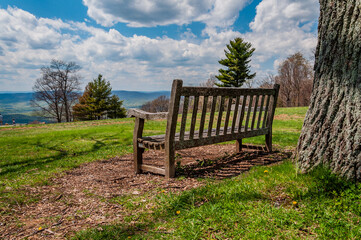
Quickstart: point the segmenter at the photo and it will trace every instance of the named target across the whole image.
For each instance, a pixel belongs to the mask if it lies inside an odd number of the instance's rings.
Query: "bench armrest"
[[[164,112],[152,113],[148,112],[138,109],[129,109],[127,112],[127,116],[130,117],[135,117],[147,120],[150,120],[163,119],[167,118],[168,112]]]

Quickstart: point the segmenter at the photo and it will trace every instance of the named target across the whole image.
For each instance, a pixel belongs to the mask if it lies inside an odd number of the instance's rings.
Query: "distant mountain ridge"
[[[116,95],[122,100],[124,100],[123,104],[125,108],[136,108],[141,106],[145,103],[159,97],[160,96],[164,95],[168,97],[170,96],[170,91],[157,91],[151,92],[131,91],[119,90],[112,91],[112,93]]]
[[[0,92],[0,112],[4,117],[4,121],[10,119],[15,118],[16,122],[21,123],[28,123],[35,120],[44,121],[48,122],[47,120],[39,117],[31,116],[31,114],[35,109],[30,105],[30,101],[32,98],[33,92]],[[111,92],[117,96],[123,101],[123,106],[126,108],[138,108],[145,103],[163,95],[170,97],[170,91],[157,91],[151,92],[133,91],[119,90],[115,90]]]

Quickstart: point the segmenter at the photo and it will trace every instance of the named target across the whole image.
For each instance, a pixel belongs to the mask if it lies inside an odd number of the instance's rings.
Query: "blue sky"
[[[216,74],[220,66],[217,61],[223,57],[225,45],[236,37],[241,37],[250,42],[256,49],[251,63],[253,71],[257,73],[256,82],[270,73],[276,73],[278,64],[291,54],[300,51],[309,59],[317,42],[317,22],[319,10],[318,0],[200,0],[196,1],[186,0],[82,0],[0,0],[0,91],[30,91],[36,79],[40,77],[40,67],[48,65],[52,59],[77,62],[82,68],[80,73],[83,78],[83,87],[100,73],[112,84],[114,90],[169,90],[173,78],[183,79],[186,85],[198,85],[208,79],[211,74]]]

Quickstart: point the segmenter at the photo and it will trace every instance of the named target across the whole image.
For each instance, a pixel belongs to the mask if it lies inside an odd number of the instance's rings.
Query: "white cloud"
[[[124,0],[83,0],[84,5],[88,6],[88,15],[101,25],[109,27],[119,22],[126,23],[132,27],[147,27],[172,24],[181,25],[190,23],[194,21],[200,21],[205,23],[210,26],[227,27],[233,24],[237,17],[239,12],[249,0],[167,0],[136,0],[132,1]]]
[[[297,51],[308,52],[316,46],[316,37],[314,32],[310,31],[312,25],[317,19],[317,13],[318,5],[316,1],[307,0],[300,2],[288,0],[263,0],[257,8],[257,14],[251,25],[251,32],[242,34],[231,29],[239,11],[247,1],[224,1],[222,6],[220,0],[205,0],[197,2],[178,1],[171,4],[173,15],[166,18],[162,16],[156,16],[148,21],[127,18],[122,21],[139,26],[149,24],[161,25],[171,23],[180,24],[193,21],[202,21],[207,24],[203,39],[196,39],[194,34],[188,29],[179,40],[166,37],[152,39],[148,37],[135,35],[130,37],[125,36],[115,29],[105,30],[101,28],[88,26],[86,22],[64,22],[60,19],[38,18],[28,12],[15,8],[0,9],[0,76],[2,89],[18,91],[30,90],[36,78],[40,77],[40,66],[48,65],[53,58],[76,62],[83,67],[81,73],[84,77],[85,82],[92,80],[100,73],[111,82],[113,89],[139,90],[140,85],[143,90],[169,90],[172,79],[179,78],[184,79],[186,83],[196,84],[206,80],[210,73],[216,73],[219,67],[218,60],[224,57],[223,51],[229,40],[238,37],[242,37],[251,42],[256,49],[251,64],[260,76],[274,66],[264,66],[265,62],[275,59],[279,60]],[[132,11],[145,12],[149,19],[157,12],[168,6],[163,1],[152,1],[138,0],[131,4],[120,1],[113,1],[114,4],[123,3],[122,7]],[[111,14],[103,16],[105,22],[112,23],[120,20],[113,15],[107,10],[109,1],[104,1],[97,14]],[[101,1],[84,0],[90,10],[101,5]],[[144,3],[145,9],[139,8],[140,3]],[[297,8],[303,9],[299,14]],[[183,15],[177,14],[180,9]]]
[[[302,1],[296,0],[264,0],[256,7],[256,18],[249,24],[252,31],[242,35],[246,40],[251,42],[256,49],[254,56],[254,61],[256,64],[264,62],[268,60],[276,58],[274,65],[274,71],[277,70],[278,64],[288,56],[298,51],[302,52],[307,57],[312,54],[312,50],[316,47],[317,41],[316,31],[312,31],[312,26],[316,25],[319,12],[319,4],[317,0],[306,0]],[[261,70],[259,77],[267,73]]]
[[[53,58],[68,61],[75,61],[83,67],[81,74],[85,77],[85,81],[89,81],[101,73],[111,82],[114,89],[124,89],[135,90],[142,86],[147,86],[147,90],[168,89],[173,78],[181,78],[191,82],[204,81],[208,76],[218,65],[217,60],[222,56],[224,44],[229,40],[219,38],[212,42],[208,40],[194,43],[185,39],[181,40],[176,40],[166,37],[153,39],[143,36],[126,37],[113,28],[107,31],[100,28],[90,27],[84,23],[74,22],[65,23],[59,19],[51,19],[37,18],[33,15],[20,9],[8,7],[8,9],[0,9],[0,25],[5,27],[0,29],[0,67],[9,71],[17,71],[17,74],[3,76],[7,82],[4,86],[9,90],[30,90],[35,79],[40,76],[40,66],[48,65]],[[84,39],[79,35],[87,35]],[[19,82],[24,84],[15,84]]]
[[[285,31],[289,31],[295,27],[299,27],[300,24],[317,21],[318,13],[319,15],[318,0],[301,0],[303,1],[295,0],[263,0],[257,7],[257,14],[254,20],[250,25],[251,29],[256,32],[267,31],[272,30]]]

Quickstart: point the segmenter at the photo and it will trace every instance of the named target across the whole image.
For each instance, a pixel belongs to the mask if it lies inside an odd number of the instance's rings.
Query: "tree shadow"
[[[111,136],[105,137],[100,140],[93,137],[89,137],[87,138],[93,141],[94,141],[90,149],[82,151],[68,151],[60,146],[66,143],[65,141],[59,143],[55,145],[53,145],[51,140],[46,142],[42,142],[39,140],[34,144],[31,145],[36,148],[45,149],[50,152],[52,152],[55,154],[52,156],[36,157],[36,156],[28,158],[25,160],[14,161],[9,163],[4,163],[0,165],[1,169],[0,176],[2,176],[11,173],[20,172],[22,173],[26,170],[36,168],[37,170],[42,169],[46,169],[45,166],[52,163],[59,161],[69,161],[69,158],[75,157],[79,157],[84,156],[88,154],[94,153],[109,145],[116,145],[119,143],[105,143],[105,141],[116,139],[116,134]],[[86,138],[88,136],[82,136],[82,138]]]
[[[307,192],[300,194],[300,198],[334,198],[342,194],[346,194],[350,196],[349,197],[355,194],[355,196],[359,196],[361,189],[361,183],[346,179],[332,172],[328,167],[323,165],[319,165],[307,174],[310,178],[310,180]]]

